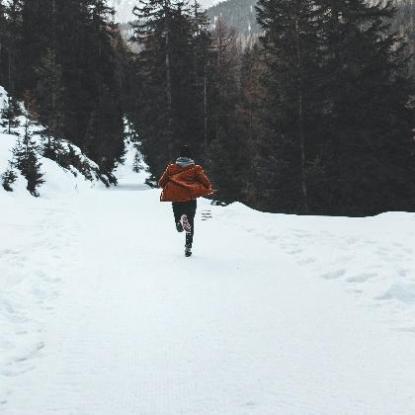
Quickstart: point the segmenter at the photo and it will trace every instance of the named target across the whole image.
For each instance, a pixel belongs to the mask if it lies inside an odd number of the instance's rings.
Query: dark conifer
[[[273,170],[277,173],[274,182],[275,195],[274,199],[275,207],[284,210],[307,213],[310,209],[308,166],[315,157],[315,149],[320,132],[322,99],[322,82],[325,76],[320,67],[321,44],[319,36],[321,29],[320,8],[311,0],[283,0],[276,2],[269,0],[259,0],[257,7],[258,21],[265,31],[261,39],[265,53],[264,58],[268,71],[263,75],[268,111],[267,121],[270,127],[275,155],[278,161]]]
[[[391,33],[390,24],[396,11],[390,2],[385,5],[371,5],[363,0],[353,0],[346,2],[330,0],[319,0],[324,12],[324,41],[326,48],[325,64],[329,75],[326,118],[330,127],[326,133],[327,147],[332,159],[328,166],[327,174],[330,179],[330,191],[333,198],[325,203],[333,213],[362,215],[379,213],[390,210],[409,210],[414,208],[414,181],[409,178],[414,176],[413,143],[412,139],[413,111],[408,105],[410,95],[414,93],[413,82],[408,73],[408,64],[404,41]]]
[[[251,42],[245,49],[242,56],[241,67],[241,96],[238,108],[238,118],[241,125],[241,140],[244,144],[244,150],[248,156],[248,160],[244,183],[241,192],[241,200],[251,206],[264,210],[269,209],[274,180],[273,175],[276,166],[272,163],[265,169],[269,157],[276,154],[272,151],[265,139],[271,135],[267,130],[267,126],[264,122],[265,100],[264,101],[265,92],[262,81],[262,77],[265,71],[265,67],[263,57],[263,51],[258,42]]]
[[[259,0],[257,9],[259,22],[264,30],[262,41],[267,69],[264,79],[266,114],[271,135],[262,139],[262,143],[268,143],[274,162],[274,194],[271,198],[272,209],[285,211],[360,215],[377,213],[386,210],[409,209],[413,204],[414,184],[407,178],[413,176],[411,131],[412,112],[407,106],[409,97],[413,91],[402,40],[390,34],[390,20],[394,14],[393,6],[371,5],[363,0],[340,1],[334,0],[295,1],[283,0],[276,2],[269,0]]]
[[[6,170],[1,177],[3,187],[6,191],[11,192],[13,191],[13,187],[12,187],[17,178],[17,175],[13,167],[11,167]]]
[[[34,196],[39,197],[38,188],[44,182],[43,175],[40,170],[41,164],[38,159],[38,152],[37,146],[33,139],[30,127],[30,123],[29,119],[25,125],[25,129],[22,141],[18,140],[13,152],[14,159],[16,160],[16,166],[27,181],[27,190]]]
[[[212,36],[209,27],[209,20],[206,12],[202,10],[198,1],[194,0],[192,7],[193,38],[192,39],[193,59],[192,63],[194,72],[191,76],[193,79],[193,93],[192,112],[193,116],[189,121],[193,124],[189,127],[194,131],[194,135],[191,141],[188,141],[200,156],[206,152],[209,142],[209,126],[211,115],[209,104],[209,92],[211,88],[210,66],[212,53]]]
[[[21,75],[19,63],[22,37],[22,16],[23,0],[11,0],[3,5],[3,21],[4,25],[0,32],[3,38],[1,43],[2,49],[0,52],[2,69],[2,81],[8,92],[15,98]]]
[[[135,41],[139,43],[141,49],[137,61],[137,66],[140,85],[138,116],[134,117],[143,142],[143,147],[152,172],[158,175],[168,161],[172,160],[182,143],[190,143],[194,149],[195,154],[199,156],[202,145],[203,129],[203,85],[200,78],[203,77],[203,62],[197,59],[195,51],[196,45],[201,47],[201,33],[204,29],[202,14],[197,14],[198,23],[194,20],[187,1],[171,0],[146,0],[134,9],[139,22],[135,26]]]
[[[3,4],[3,0],[0,0],[0,85],[6,86],[6,80],[7,76],[8,56],[6,48],[7,42],[7,33],[6,8],[5,4]]]
[[[1,123],[1,127],[3,127],[5,133],[10,134],[19,134],[16,130],[20,125],[18,117],[22,114],[20,106],[16,98],[9,96],[7,104],[2,110],[0,115]]]
[[[217,191],[215,197],[224,202],[232,202],[241,198],[241,185],[244,181],[249,159],[245,146],[245,142],[241,129],[240,120],[238,114],[238,107],[240,100],[240,51],[238,43],[237,33],[232,29],[226,26],[222,19],[218,19],[212,37],[212,51],[210,61],[210,83],[209,100],[210,120],[209,143],[207,155],[207,164],[210,175],[215,183]]]

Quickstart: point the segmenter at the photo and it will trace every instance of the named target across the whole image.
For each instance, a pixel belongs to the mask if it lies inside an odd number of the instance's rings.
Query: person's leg
[[[194,220],[196,212],[197,206],[197,202],[198,201],[195,200],[188,202],[186,204],[185,214],[187,215],[189,223],[191,227],[191,233],[186,234],[186,246],[188,247],[192,247],[194,236]]]
[[[183,208],[182,204],[177,202],[173,202],[172,205],[174,216],[175,223],[176,229],[180,232],[184,231],[180,223],[180,219],[183,213]]]

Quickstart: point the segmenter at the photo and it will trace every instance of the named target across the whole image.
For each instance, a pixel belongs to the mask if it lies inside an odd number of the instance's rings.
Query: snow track
[[[0,242],[0,270],[1,277],[0,314],[2,328],[0,340],[0,413],[7,415],[177,415],[181,414],[202,415],[413,415],[415,411],[415,351],[414,314],[415,298],[409,287],[414,283],[414,265],[411,248],[414,239],[414,214],[386,215],[372,219],[301,218],[261,214],[239,205],[219,209],[201,200],[197,217],[194,257],[186,259],[183,254],[184,236],[176,233],[169,205],[158,202],[158,192],[121,181],[121,188],[111,191],[98,189],[71,197],[26,201],[24,207],[11,197],[6,200],[7,216],[0,220],[1,231],[9,236]]]

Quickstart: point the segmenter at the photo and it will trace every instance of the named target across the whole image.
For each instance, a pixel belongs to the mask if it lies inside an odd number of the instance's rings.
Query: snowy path
[[[189,260],[183,257],[181,236],[174,232],[169,206],[158,202],[158,192],[122,185],[118,191],[97,190],[75,197],[41,201],[28,224],[9,223],[11,239],[0,243],[0,269],[8,274],[0,296],[2,316],[8,323],[9,341],[0,343],[0,350],[7,357],[0,367],[0,412],[9,415],[179,415],[276,415],[413,415],[415,411],[415,323],[414,316],[415,298],[412,294],[414,263],[407,244],[415,241],[411,230],[389,242],[379,236],[379,222],[368,225],[370,234],[364,241],[356,228],[333,229],[331,220],[313,218],[289,218],[279,215],[262,215],[241,207],[215,208],[202,201],[199,207],[195,256]],[[380,249],[398,249],[401,257],[387,269],[400,275],[385,298],[375,291],[384,289]],[[13,285],[24,284],[26,308],[15,309],[11,303],[20,304],[19,298],[6,298],[4,293],[13,292]],[[414,216],[407,215],[402,230],[413,222]],[[371,239],[373,244],[373,258],[367,253]],[[361,250],[368,263],[358,262]],[[396,244],[407,235],[401,250]],[[355,252],[353,244],[361,244]]]

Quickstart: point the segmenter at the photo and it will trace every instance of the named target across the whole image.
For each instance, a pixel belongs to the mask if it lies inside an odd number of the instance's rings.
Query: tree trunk
[[[208,145],[208,109],[207,88],[207,69],[205,64],[204,68],[203,85],[203,108],[204,130],[204,141],[205,151],[207,151]]]
[[[301,185],[303,210],[305,214],[309,213],[307,180],[306,173],[306,160],[305,139],[304,116],[304,108],[303,85],[303,78],[302,74],[303,70],[302,53],[299,23],[296,19],[296,40],[297,62],[297,67],[299,79],[298,82],[297,110],[298,122],[298,130],[300,146],[301,160]]]
[[[173,160],[173,144],[172,129],[173,125],[172,112],[172,97],[171,74],[170,49],[169,28],[166,22],[166,54],[165,58],[166,70],[166,93],[167,105],[168,127],[168,131],[167,136],[168,142],[169,158]]]

